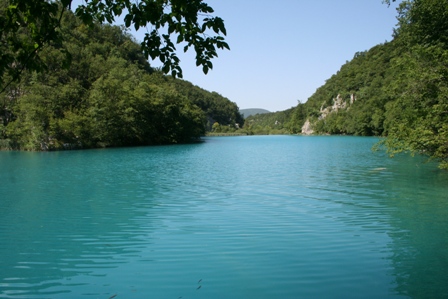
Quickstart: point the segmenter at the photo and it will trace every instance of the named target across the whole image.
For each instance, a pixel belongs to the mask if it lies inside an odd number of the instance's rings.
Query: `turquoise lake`
[[[439,170],[436,165],[406,155],[390,158],[383,152],[372,152],[371,147],[379,140],[375,138],[336,136],[247,136],[241,137],[208,137],[201,144],[57,152],[0,152],[0,298],[174,298],[448,298],[448,172]]]

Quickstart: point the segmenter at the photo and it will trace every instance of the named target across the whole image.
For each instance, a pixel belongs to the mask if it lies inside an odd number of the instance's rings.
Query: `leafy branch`
[[[98,23],[113,23],[116,17],[124,15],[125,27],[139,29],[150,25],[152,29],[145,36],[140,45],[145,57],[153,59],[159,58],[163,64],[162,71],[176,77],[182,77],[182,71],[175,44],[185,43],[184,52],[192,47],[196,53],[196,66],[201,66],[206,75],[213,66],[211,60],[217,56],[217,49],[230,49],[224,38],[226,30],[222,19],[211,15],[214,11],[209,5],[200,0],[146,0],[142,1],[122,0],[87,0],[76,8],[75,13],[83,23],[92,28]],[[18,80],[25,69],[41,71],[46,67],[39,58],[39,52],[47,43],[62,43],[62,35],[59,30],[64,11],[71,8],[72,0],[60,0],[55,2],[44,0],[25,1],[17,0],[0,0],[0,45],[1,49],[0,74],[1,91],[3,92],[13,81]],[[3,85],[4,74],[8,74],[12,77]],[[71,55],[65,51],[68,63]],[[210,31],[214,34],[209,36]]]

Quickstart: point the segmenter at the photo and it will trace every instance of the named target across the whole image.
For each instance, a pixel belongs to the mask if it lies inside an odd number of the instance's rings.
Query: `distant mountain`
[[[240,109],[240,114],[242,114],[244,118],[246,118],[252,115],[261,114],[270,113],[270,111],[264,109],[258,108],[251,108],[247,109]]]

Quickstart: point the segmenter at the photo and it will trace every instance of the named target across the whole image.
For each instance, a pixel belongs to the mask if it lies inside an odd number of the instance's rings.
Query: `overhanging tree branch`
[[[126,29],[132,26],[137,30],[150,24],[154,29],[145,35],[144,39],[141,43],[142,50],[146,57],[154,59],[159,58],[163,65],[162,70],[176,77],[182,77],[182,71],[175,44],[185,44],[184,53],[191,47],[196,51],[196,65],[202,67],[205,74],[213,67],[211,60],[217,56],[216,49],[230,49],[224,38],[226,31],[223,20],[212,16],[213,9],[201,0],[144,0],[140,1],[124,0],[85,0],[84,4],[77,7],[75,13],[83,23],[91,27],[97,23],[113,23],[115,18],[124,14],[124,18]],[[71,8],[72,0],[61,0],[54,2],[47,0],[35,0],[31,1],[15,0],[0,0],[0,24],[3,28],[0,34],[2,57],[0,65],[0,81],[2,92],[14,81],[19,79],[24,69],[39,71],[44,67],[38,58],[38,52],[48,43],[62,41],[62,34],[58,31],[64,11]],[[3,86],[4,73],[10,74],[12,78]],[[161,30],[166,30],[167,34],[160,34]],[[21,32],[20,38],[17,37],[17,32]],[[18,64],[20,69],[14,69]]]

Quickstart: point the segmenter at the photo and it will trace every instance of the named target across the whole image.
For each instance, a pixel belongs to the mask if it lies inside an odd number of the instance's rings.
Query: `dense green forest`
[[[291,131],[290,124],[290,120],[294,111],[294,107],[287,110],[269,113],[257,114],[248,116],[245,120],[245,124],[243,129],[250,135],[262,135],[289,134]]]
[[[408,152],[412,154],[422,154],[439,161],[442,168],[448,168],[448,0],[415,0],[401,2],[398,11],[398,24],[395,30],[393,40],[376,46],[366,51],[355,53],[353,59],[342,66],[339,71],[326,81],[305,103],[297,105],[293,111],[287,110],[276,114],[260,115],[246,121],[247,125],[258,123],[265,125],[264,133],[277,128],[272,120],[285,116],[282,127],[292,133],[300,133],[304,124],[308,119],[315,134],[344,134],[366,136],[385,136],[376,148],[384,148],[392,155],[402,152]]]
[[[87,26],[71,12],[65,12],[61,20],[61,40],[53,41],[39,51],[39,60],[46,70],[39,72],[25,70],[21,75],[21,80],[12,82],[0,95],[0,149],[43,150],[162,144],[189,142],[198,138],[209,130],[215,122],[235,127],[237,123],[242,126],[244,122],[236,104],[215,92],[208,92],[188,82],[165,75],[159,70],[151,68],[143,54],[140,46],[122,27],[95,24],[91,27]],[[22,28],[16,36],[25,40],[30,33]],[[3,83],[11,80],[6,72],[2,78]],[[70,60],[68,64],[66,53],[70,53]],[[8,49],[2,49],[3,54]]]
[[[205,72],[212,67],[210,59],[216,56],[216,48],[229,48],[220,35],[203,40],[197,37],[208,29],[226,34],[222,19],[205,17],[201,26],[198,22],[198,15],[214,11],[201,1],[190,7],[181,1],[170,2],[172,13],[156,9],[157,15],[146,16],[143,9],[128,1],[109,2],[105,7],[95,6],[95,2],[89,2],[88,6],[76,10],[76,15],[68,11],[59,14],[57,9],[70,7],[71,0],[53,2],[41,0],[37,1],[0,0],[0,52],[2,56],[0,62],[0,148],[7,149],[40,150],[176,143],[194,140],[209,131],[224,133],[238,131],[245,134],[270,134],[301,133],[306,123],[307,133],[373,136],[384,136],[377,148],[384,147],[391,155],[402,152],[425,155],[440,162],[441,167],[448,168],[448,0],[406,0],[400,2],[393,40],[358,53],[310,97],[307,102],[285,111],[251,116],[245,120],[239,112],[237,105],[217,93],[206,91],[185,81],[173,78],[181,73],[169,34],[175,32],[179,42],[187,42],[186,48],[194,47],[197,54],[196,63],[203,66]],[[157,35],[157,30],[140,45],[129,35],[124,27],[101,25],[98,21],[112,22],[127,6],[136,10],[126,16],[126,26],[133,24],[136,28],[150,22],[158,29],[168,25],[168,35]],[[147,62],[148,56],[159,57],[166,62],[162,69],[153,69]],[[165,41],[154,41],[157,36]],[[164,76],[169,71],[174,77]]]

